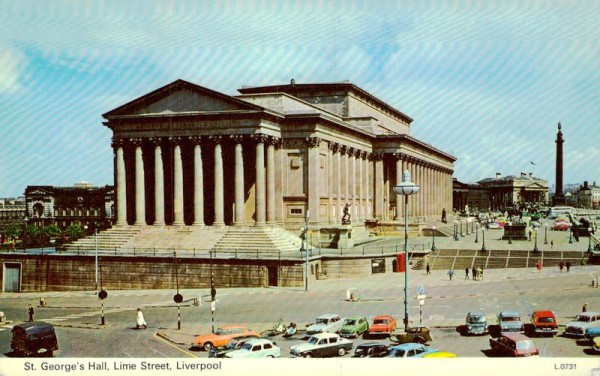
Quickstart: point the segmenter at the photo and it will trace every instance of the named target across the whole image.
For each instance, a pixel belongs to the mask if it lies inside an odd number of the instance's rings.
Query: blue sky
[[[292,77],[297,83],[351,81],[413,118],[412,135],[456,156],[455,175],[460,181],[474,182],[499,172],[505,175],[531,172],[554,183],[556,123],[562,122],[565,141],[565,183],[600,182],[600,8],[597,1],[319,1],[204,2],[200,1],[118,1],[0,1],[0,197],[20,196],[28,185],[70,186],[81,179],[97,185],[113,184],[112,155],[109,130],[102,125],[102,114],[179,78],[231,95],[244,85],[269,85],[289,82]]]

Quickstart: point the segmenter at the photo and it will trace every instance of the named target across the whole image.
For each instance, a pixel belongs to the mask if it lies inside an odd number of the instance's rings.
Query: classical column
[[[256,141],[256,219],[255,226],[266,226],[266,197],[265,174],[265,158],[264,154],[265,149],[264,146],[267,136],[262,134],[256,134],[251,137]]]
[[[341,223],[342,207],[343,205],[341,195],[341,185],[342,180],[341,161],[341,155],[343,150],[345,150],[343,146],[336,144],[337,147],[335,151],[336,153],[336,172],[337,170],[336,179],[336,196],[337,200],[336,209],[336,215],[335,213],[336,223]]]
[[[369,168],[371,155],[370,153],[365,153],[365,158],[364,162],[365,168],[365,201],[366,199],[365,206],[365,218],[370,220],[372,211],[372,201],[370,197],[370,192],[372,191],[370,188],[372,181],[370,178]]]
[[[319,162],[319,147],[321,140],[316,137],[307,137],[305,140],[307,144],[308,148],[308,208],[310,211],[310,222],[320,222],[320,198],[319,189],[320,185],[319,178],[319,171],[320,167]]]
[[[204,201],[203,178],[203,169],[201,147],[202,138],[199,136],[192,136],[188,139],[193,142],[194,146],[194,191],[193,195],[194,199],[194,217],[193,226],[204,226]]]
[[[234,142],[235,165],[234,189],[235,212],[234,225],[237,226],[241,226],[245,224],[245,205],[244,182],[244,173],[243,150],[242,143],[243,139],[243,135],[232,135],[231,138]]]
[[[333,192],[334,166],[333,157],[334,153],[337,148],[336,143],[330,141],[328,144],[328,179],[327,183],[328,201],[328,214],[330,223],[336,223],[337,221],[336,211],[334,209],[333,196]]]
[[[366,153],[367,152],[361,151],[359,155],[359,209],[360,221],[364,223],[365,217],[365,206],[364,185],[363,166]]]
[[[267,224],[271,225],[275,225],[276,220],[275,215],[275,203],[276,199],[275,190],[276,190],[275,183],[275,149],[276,145],[280,142],[280,139],[275,137],[269,137],[267,144],[267,168],[266,175],[267,195],[266,210],[267,220]]]
[[[345,153],[343,154],[344,164],[344,174],[345,180],[343,186],[344,184],[344,206],[349,203],[349,188],[350,184],[349,167],[349,155],[353,152],[353,148],[349,147],[345,147]]]
[[[413,157],[407,157],[406,165],[407,165],[406,169],[408,169],[410,173],[411,179],[416,184],[418,184],[417,177],[417,173],[416,166],[414,162],[415,161]],[[416,195],[409,195],[408,199],[409,207],[409,217],[412,218],[416,217],[418,212],[416,197],[418,194]]]
[[[210,136],[210,140],[214,143],[214,218],[215,218],[213,226],[224,226],[224,177],[223,173],[222,142],[222,136]]]
[[[116,148],[116,172],[117,216],[116,226],[123,226],[127,225],[127,221],[126,214],[127,210],[126,193],[125,163],[124,156],[124,139],[113,139],[113,148]]]
[[[357,191],[356,176],[356,158],[359,152],[358,150],[354,149],[351,155],[350,154],[352,171],[351,175],[352,193],[352,207],[351,214],[352,212],[351,221],[353,222],[357,222],[358,212],[357,208],[356,195]]]
[[[135,200],[136,214],[135,225],[146,225],[145,212],[145,189],[144,166],[142,151],[142,144],[143,142],[141,138],[130,139],[135,146]]]
[[[396,179],[396,186],[402,184],[402,175],[403,171],[402,166],[402,154],[397,152],[394,156],[396,161],[395,165]],[[399,194],[395,194],[396,210],[396,221],[400,221],[402,214],[402,205],[403,197]]]
[[[174,158],[173,156],[174,164],[174,200],[173,204],[174,210],[174,220],[173,225],[178,226],[184,225],[184,205],[183,198],[184,200],[183,187],[183,174],[181,146],[182,141],[181,137],[171,137],[171,140],[174,145]]]
[[[154,181],[155,217],[153,225],[157,226],[161,226],[165,225],[164,196],[164,173],[161,148],[162,142],[162,138],[151,138],[150,141],[154,147]]]
[[[374,187],[375,211],[374,214],[375,218],[383,219],[384,207],[384,182],[383,159],[383,153],[373,153],[373,158],[375,166],[374,169],[375,178]]]

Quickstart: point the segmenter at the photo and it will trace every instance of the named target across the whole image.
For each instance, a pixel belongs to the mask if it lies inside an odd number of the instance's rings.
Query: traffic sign
[[[104,300],[108,295],[108,294],[105,290],[101,290],[98,294],[99,299]]]
[[[174,302],[177,303],[181,303],[183,300],[183,298],[181,294],[177,293],[174,297]]]

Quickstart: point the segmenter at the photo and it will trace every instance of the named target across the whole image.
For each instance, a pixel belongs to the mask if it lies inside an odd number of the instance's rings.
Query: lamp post
[[[537,242],[538,236],[537,237],[538,230],[537,226],[534,230],[535,243],[534,247],[533,252],[539,252],[539,250],[537,246]]]
[[[544,244],[548,244],[547,235],[548,228],[548,224],[546,223],[544,224],[545,232],[545,237]]]
[[[457,241],[459,240],[458,235],[458,222],[456,221],[454,221],[454,240]]]
[[[508,227],[510,227],[509,233],[509,237],[508,244],[512,244],[512,222],[508,222]]]
[[[435,243],[435,235],[436,227],[434,226],[432,226],[432,242],[431,251],[435,251],[436,250]]]
[[[469,225],[471,221],[471,218],[468,218],[466,221],[466,235],[467,235],[471,234],[469,232]]]
[[[486,251],[485,242],[485,228],[483,228],[481,229],[482,233],[482,246],[481,251],[484,252]]]
[[[408,196],[418,193],[420,186],[410,181],[410,172],[406,169],[403,174],[402,182],[394,188],[395,193],[398,194],[404,195],[405,199],[405,240],[404,244],[405,260],[405,284],[404,295],[405,317],[404,316],[405,331],[408,332],[409,325],[408,312],[408,268],[409,264],[408,249]]]
[[[463,237],[464,237],[463,231],[463,227],[462,225],[463,221],[462,220],[458,221],[460,222],[460,236]]]
[[[477,243],[478,243],[478,229],[479,231],[477,223],[475,223],[475,231],[476,237],[474,242]]]
[[[589,240],[588,245],[588,253],[591,253],[592,251],[591,238],[592,240],[592,228],[590,227],[588,227],[588,236]]]
[[[570,224],[569,227],[569,233],[570,235],[569,240],[569,244],[573,244],[572,229],[572,224]]]
[[[95,289],[97,292],[98,288],[98,250],[97,231],[97,227],[95,223],[94,225],[94,233],[95,253]],[[84,228],[87,234],[88,226],[89,225],[85,225]]]

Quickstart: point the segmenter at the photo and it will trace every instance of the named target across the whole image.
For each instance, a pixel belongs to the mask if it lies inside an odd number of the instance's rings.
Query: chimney
[[[530,172],[529,175],[530,178],[532,178],[532,172]]]
[[[497,172],[496,175],[496,180],[500,180],[502,176],[501,173]]]
[[[584,181],[584,186],[583,184],[584,188],[586,188],[588,187],[588,181]]]
[[[521,172],[521,178],[525,178],[526,177],[526,173],[525,172]]]

